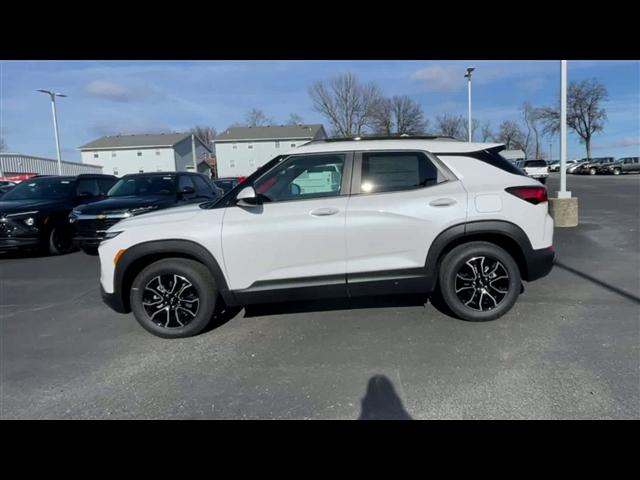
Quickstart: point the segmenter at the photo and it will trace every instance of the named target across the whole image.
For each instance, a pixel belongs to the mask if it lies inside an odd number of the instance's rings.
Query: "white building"
[[[58,175],[58,163],[56,159],[52,159],[16,153],[0,153],[0,177],[24,176],[43,175]],[[98,174],[103,173],[101,166],[84,163],[66,161],[62,160],[61,165],[62,175],[74,175],[92,173]]]
[[[193,144],[195,144],[195,162],[199,164],[212,153],[211,149],[196,136],[192,137],[191,133],[170,133],[166,134],[150,134],[106,136],[89,143],[80,147],[83,163],[103,166],[103,173],[119,176],[132,173],[164,171],[194,171],[194,165]]]
[[[283,152],[314,140],[327,137],[324,127],[319,124],[307,125],[270,126],[252,127],[230,127],[215,138],[215,146],[218,177],[225,177],[248,176],[265,163]]]

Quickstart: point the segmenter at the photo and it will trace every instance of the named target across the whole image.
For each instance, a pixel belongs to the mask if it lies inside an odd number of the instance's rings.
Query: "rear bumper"
[[[527,278],[524,279],[528,281],[533,281],[548,275],[552,269],[556,256],[553,246],[547,248],[535,250],[531,250],[526,257],[527,269]]]
[[[119,295],[116,293],[112,293],[112,294],[105,292],[104,288],[100,284],[100,289],[103,302],[109,306],[110,308],[118,313],[130,313],[123,303],[121,295]]]

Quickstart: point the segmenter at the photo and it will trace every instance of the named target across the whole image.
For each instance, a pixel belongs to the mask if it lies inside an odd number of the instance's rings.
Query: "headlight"
[[[35,219],[32,217],[28,217],[28,218],[24,220],[24,222],[26,225],[31,227],[32,226],[35,224]]]
[[[103,237],[103,240],[107,240],[115,238],[117,236],[123,232],[121,231],[107,231]]]

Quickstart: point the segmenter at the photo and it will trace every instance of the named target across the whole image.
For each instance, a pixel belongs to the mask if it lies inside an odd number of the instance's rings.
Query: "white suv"
[[[546,188],[499,155],[503,145],[436,140],[429,137],[414,138],[326,140],[312,142],[271,160],[220,200],[174,208],[127,219],[112,227],[100,247],[102,297],[116,312],[132,312],[143,327],[155,335],[170,338],[196,335],[206,328],[221,298],[228,307],[277,301],[403,293],[436,292],[456,317],[473,321],[492,320],[509,311],[522,291],[521,280],[531,281],[550,273],[555,255],[552,245],[553,221],[549,215]]]

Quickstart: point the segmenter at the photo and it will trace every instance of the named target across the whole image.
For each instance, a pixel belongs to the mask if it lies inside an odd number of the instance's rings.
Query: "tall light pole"
[[[560,186],[560,190],[558,193],[558,198],[571,198],[571,192],[566,192],[566,171],[567,149],[567,125],[566,121],[567,115],[567,60],[561,60],[561,81],[560,104]]]
[[[60,146],[58,129],[56,108],[55,99],[56,96],[63,97],[67,97],[67,95],[57,92],[50,91],[50,90],[39,89],[36,91],[48,94],[51,99],[52,111],[56,146],[58,166],[58,175],[62,175],[61,161]]]
[[[466,71],[467,73],[463,76],[468,79],[468,142],[472,142],[472,125],[471,102],[471,81],[472,73],[475,69],[475,67],[467,67]]]

